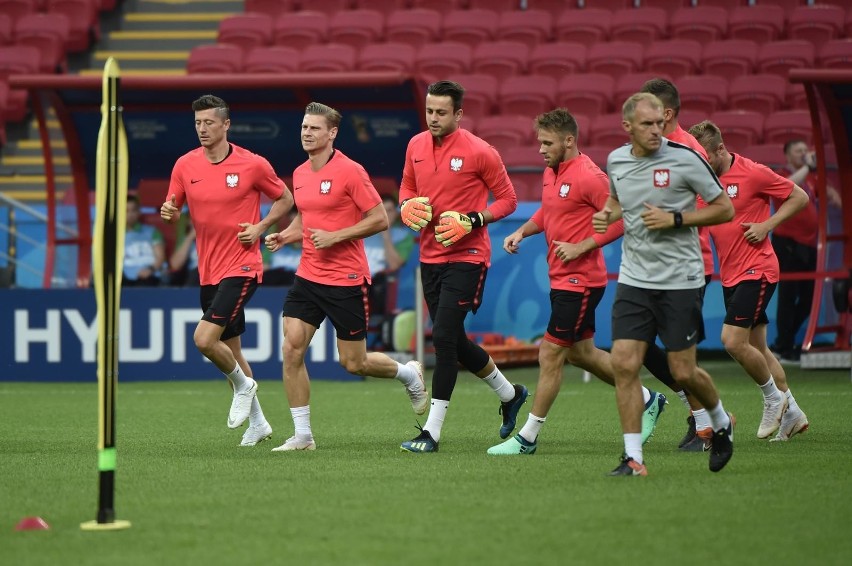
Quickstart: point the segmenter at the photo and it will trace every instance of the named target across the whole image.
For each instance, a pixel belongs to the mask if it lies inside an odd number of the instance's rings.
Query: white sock
[[[643,402],[646,407],[651,398],[651,394],[649,389],[647,387],[643,386],[642,385]]]
[[[625,453],[628,458],[631,458],[639,464],[643,464],[643,451],[642,446],[641,433],[626,433],[622,436],[624,437]]]
[[[430,433],[435,442],[439,441],[444,420],[447,412],[449,401],[436,399],[432,398],[430,410],[426,423],[422,428]]]
[[[249,417],[249,425],[252,426],[263,424],[266,420],[257,397],[256,395],[252,401]]]
[[[539,417],[530,413],[525,424],[518,434],[531,443],[535,442],[546,419],[546,417]]]
[[[781,394],[776,385],[773,376],[770,375],[768,381],[764,384],[759,386],[761,389],[766,400],[767,399],[777,396]]]
[[[419,381],[416,370],[413,367],[396,362],[398,367],[395,378],[408,388]]]
[[[495,369],[491,374],[481,379],[485,382],[495,391],[502,402],[510,402],[515,396],[515,388],[495,366]]]
[[[310,422],[310,409],[309,405],[307,406],[291,408],[290,411],[293,419],[295,430],[295,436],[300,439],[308,440],[313,439]]]
[[[682,390],[677,392],[676,393],[688,410],[692,410],[688,400],[687,396],[686,391]]]
[[[730,419],[723,407],[721,400],[720,400],[716,407],[708,410],[713,430],[718,431],[727,428],[730,424]]]
[[[788,391],[785,394],[788,401],[788,411],[792,410],[795,411],[802,411],[798,406],[796,401],[792,394],[790,389],[788,387]]]
[[[702,409],[692,411],[692,414],[695,421],[696,430],[704,430],[711,427],[711,421],[710,416],[706,410],[702,408]]]
[[[238,363],[235,368],[230,373],[226,374],[227,379],[231,382],[234,388],[234,391],[241,391],[248,387],[248,383],[247,376],[243,372]]]

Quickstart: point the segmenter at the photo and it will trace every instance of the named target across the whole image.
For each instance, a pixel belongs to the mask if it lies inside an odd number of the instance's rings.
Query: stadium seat
[[[293,73],[298,71],[300,62],[300,52],[295,48],[284,46],[275,45],[273,46],[260,46],[253,49],[246,54],[244,71],[248,73]]]
[[[783,40],[763,44],[759,49],[755,64],[756,70],[761,73],[767,73],[778,74],[786,79],[791,68],[809,68],[814,65],[816,52],[814,45],[806,40]]]
[[[388,42],[408,43],[417,47],[437,41],[440,36],[441,22],[441,15],[437,10],[416,8],[408,10],[399,10],[391,12],[387,17],[385,37]]]
[[[461,83],[465,89],[463,104],[464,116],[477,120],[493,115],[496,104],[499,84],[496,78],[490,75],[474,74],[466,74],[458,76],[449,75],[449,79]]]
[[[843,39],[836,39],[825,42],[820,49],[817,60],[817,66],[821,68],[840,69],[852,69],[852,37],[848,37]]]
[[[757,6],[740,6],[732,8],[728,14],[728,38],[733,39],[740,39],[754,41],[760,44],[778,39],[782,34],[784,28],[785,14],[783,8],[773,5],[766,5],[762,3]]]
[[[511,148],[520,147],[528,149],[534,147],[535,142],[532,118],[525,115],[508,115],[504,114],[485,117],[477,120],[477,135],[493,146],[502,154]]]
[[[12,18],[8,15],[4,13],[0,13],[0,46],[3,46],[12,44],[14,40],[13,31],[13,25]]]
[[[70,27],[67,17],[61,14],[32,13],[21,16],[17,21],[14,27],[15,44],[20,45],[30,45],[37,48],[41,54],[40,71],[49,74],[67,71],[67,60],[65,47],[70,34]]]
[[[551,14],[543,10],[529,10],[521,11],[514,10],[500,12],[495,38],[504,41],[520,41],[532,48],[541,43],[550,41],[552,34],[552,24],[553,20]]]
[[[762,142],[764,118],[761,113],[749,111],[728,110],[726,111],[717,111],[710,116],[710,120],[719,127],[727,146],[734,151]],[[684,125],[685,128],[695,124]]]
[[[782,169],[786,164],[786,157],[783,150],[783,144],[761,144],[749,146],[742,150],[740,154],[754,161],[762,164],[774,170]]]
[[[294,8],[295,0],[245,0],[244,11],[248,13],[262,13],[266,14],[274,19],[283,13],[292,11]]]
[[[705,74],[709,74],[726,77],[730,79],[742,75],[752,73],[757,56],[758,46],[755,41],[741,39],[739,40],[724,40],[710,43],[704,47],[701,65]]]
[[[772,113],[768,115],[764,124],[763,133],[763,142],[767,144],[782,144],[794,138],[800,138],[804,139],[811,145],[813,138],[813,125],[810,114],[807,110],[789,110]]]
[[[556,24],[554,28],[554,37],[556,41],[564,41],[580,43],[590,46],[608,38],[612,17],[612,12],[608,10],[595,8],[584,8],[576,10],[566,10],[557,17]]]
[[[516,197],[519,202],[539,202],[541,198],[541,192],[538,190],[539,186],[534,184],[533,177],[536,177],[536,173],[530,170],[518,171],[510,171],[507,165],[507,170],[511,182],[515,191]],[[539,182],[541,177],[538,174]],[[522,149],[520,148],[512,148],[515,149]]]
[[[666,73],[675,79],[685,76],[696,74],[700,66],[702,51],[701,45],[698,41],[687,39],[675,39],[666,41],[657,41],[648,46],[644,55],[644,68],[647,73],[652,74]]]
[[[230,44],[205,44],[194,47],[190,52],[187,63],[187,74],[210,73],[241,73],[243,69],[244,54],[240,47]]]
[[[784,106],[788,109],[808,109],[807,95],[803,84],[790,82],[786,86]]]
[[[709,115],[716,111],[723,109],[726,103],[729,82],[726,78],[713,75],[682,76],[676,83],[681,103],[681,108]]]
[[[609,35],[611,41],[621,41],[636,42],[647,45],[663,37],[667,32],[667,11],[661,8],[642,8],[623,8],[614,12]]]
[[[53,14],[64,14],[69,20],[69,36],[65,44],[65,50],[74,53],[86,51],[92,42],[100,39],[100,23],[98,15],[99,0],[47,0],[46,11]]]
[[[516,195],[519,201],[540,202],[542,194],[542,176],[545,165],[544,159],[538,152],[538,146],[533,142],[525,145],[518,145],[499,152],[515,189]]]
[[[328,31],[328,16],[320,12],[310,11],[302,11],[291,13],[284,13],[277,17],[273,24],[273,44],[291,47],[301,50],[310,45],[319,44],[326,42]]]
[[[688,39],[697,41],[702,45],[722,38],[726,34],[728,23],[728,10],[718,6],[700,6],[680,8],[675,11],[669,22],[669,31],[671,39]]]
[[[438,43],[426,44],[420,47],[415,59],[417,74],[428,76],[432,80],[439,80],[448,75],[467,73],[470,67],[472,50],[468,45],[456,42],[442,42]]]
[[[492,75],[501,81],[513,76],[520,75],[524,73],[530,48],[524,43],[513,41],[497,41],[495,42],[484,42],[475,47],[472,54],[471,67],[471,72],[475,73]]]
[[[512,11],[519,11],[521,3],[520,0],[455,0],[456,7],[468,9],[487,9],[497,11],[498,13],[502,13]]]
[[[635,0],[583,0],[583,5],[588,9],[589,7],[605,9],[613,11],[625,8],[632,8],[635,4]],[[578,7],[582,3],[578,2]],[[569,1],[573,3],[573,0],[567,0]]]
[[[507,115],[515,114],[530,117],[550,110],[554,108],[553,97],[557,90],[557,80],[547,76],[532,75],[528,76],[511,77],[503,82],[499,88],[498,104],[500,113]]]
[[[591,116],[609,112],[612,105],[611,99],[615,84],[615,79],[608,75],[597,73],[566,75],[559,81],[559,88],[555,92],[557,105],[567,108],[572,114],[579,114]]]
[[[578,4],[573,0],[527,0],[527,10],[540,10],[548,12],[555,19],[562,15],[565,11],[578,9]]]
[[[247,13],[227,17],[220,22],[217,39],[217,43],[235,45],[241,48],[246,55],[253,48],[272,44],[273,34],[273,21],[266,14],[258,13]]]
[[[453,10],[446,13],[443,20],[441,34],[442,40],[461,43],[474,47],[480,43],[494,39],[498,24],[498,13],[492,10],[482,9],[473,9],[469,10]]]
[[[568,74],[579,73],[585,71],[587,52],[587,47],[580,43],[563,41],[565,42],[545,43],[539,44],[532,49],[528,57],[527,67],[529,74],[544,75],[559,79]]]
[[[32,46],[13,45],[0,47],[0,81],[7,82],[10,75],[25,75],[38,73],[41,58],[39,50]],[[26,117],[27,109],[28,91],[21,89],[10,89],[8,95],[5,114],[6,123],[21,121]]]
[[[637,72],[633,73],[626,73],[616,78],[614,88],[611,92],[612,107],[613,111],[619,110],[626,99],[630,96],[638,92],[647,81],[654,78],[661,78],[671,80],[670,76],[662,73],[656,74],[651,74],[644,72]]]
[[[586,155],[600,168],[606,172],[607,159],[609,154],[619,146],[600,146],[584,144],[580,146],[580,152]],[[626,132],[624,142],[628,142]]]
[[[629,141],[629,137],[623,128],[623,120],[621,112],[596,115],[593,119],[591,129],[591,145],[606,147],[613,149]]]
[[[603,73],[615,77],[627,73],[639,71],[643,64],[643,45],[633,42],[609,41],[611,42],[598,43],[590,47],[587,54],[587,71],[593,73]]]
[[[335,43],[347,44],[359,49],[367,45],[381,41],[384,35],[384,15],[379,11],[367,9],[357,9],[355,10],[345,10],[337,12],[331,17],[329,25],[329,36]]]
[[[787,81],[778,75],[764,74],[756,74],[737,77],[730,81],[728,92],[728,104],[731,109],[742,110],[749,110],[768,114],[779,110],[784,103],[786,93]]]
[[[679,126],[685,130],[687,130],[694,125],[710,118],[706,113],[682,107],[677,117],[678,119]]]
[[[415,67],[416,48],[410,44],[394,42],[390,43],[378,43],[365,46],[360,50],[358,58],[358,69],[364,71],[396,71],[413,74]]]
[[[355,68],[356,58],[356,51],[352,46],[344,44],[330,43],[319,45],[309,45],[302,51],[300,64],[299,68],[300,72],[339,72],[350,71]]]
[[[845,34],[847,38],[852,37],[852,9],[847,8],[847,14],[845,20]]]
[[[791,11],[787,24],[787,36],[791,39],[796,39],[810,41],[818,48],[827,41],[843,36],[843,31],[846,12],[843,7],[834,5],[822,4],[800,6]]]
[[[31,0],[0,0],[0,13],[5,14],[12,20],[12,26],[24,15],[35,13],[37,9],[36,3]]]
[[[305,10],[318,11],[330,15],[342,10],[350,8],[352,4],[352,0],[296,0],[296,7],[301,10]]]

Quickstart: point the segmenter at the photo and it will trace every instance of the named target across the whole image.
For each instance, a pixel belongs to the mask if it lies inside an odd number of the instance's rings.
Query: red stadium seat
[[[734,151],[762,142],[764,118],[762,114],[750,111],[729,110],[727,111],[718,111],[711,115],[710,120],[719,127],[728,148]]]
[[[529,47],[524,43],[513,41],[497,41],[495,42],[484,42],[475,47],[472,54],[471,71],[475,73],[491,75],[502,81],[510,77],[523,74],[526,66],[529,51]]]
[[[845,33],[847,38],[852,37],[852,9],[847,9],[847,14],[845,20]]]
[[[681,103],[681,108],[709,115],[716,111],[720,110],[726,105],[729,81],[725,78],[713,75],[694,75],[680,78],[676,83]]]
[[[788,83],[786,86],[784,105],[789,109],[797,109],[804,110],[808,109],[807,96],[803,84],[799,83]]]
[[[0,46],[9,45],[14,42],[12,17],[4,13],[0,13]]]
[[[487,9],[496,11],[501,13],[520,10],[521,0],[456,0],[456,6],[465,8],[466,9]]]
[[[586,66],[587,48],[584,44],[564,41],[566,42],[544,43],[535,46],[529,54],[527,67],[530,74],[545,75],[558,79],[568,74],[579,73],[585,71]]]
[[[728,23],[728,10],[717,6],[698,6],[677,9],[672,16],[669,25],[671,39],[688,39],[697,41],[703,45],[722,38],[726,34]]]
[[[478,9],[470,10],[454,10],[446,13],[443,20],[442,29],[442,40],[463,43],[474,47],[480,43],[494,39],[498,25],[498,13],[492,10]]]
[[[776,170],[783,168],[786,164],[786,157],[783,150],[783,144],[762,144],[749,146],[738,153],[754,161]]]
[[[227,17],[220,22],[217,39],[217,43],[235,45],[241,48],[246,54],[253,48],[272,44],[273,35],[273,21],[266,14],[258,13],[247,13]]]
[[[437,10],[416,8],[408,10],[398,10],[390,13],[387,18],[385,36],[388,42],[408,43],[417,47],[437,41],[440,36],[441,15]]]
[[[761,4],[757,6],[741,6],[731,9],[728,14],[728,38],[733,39],[740,39],[754,41],[759,44],[775,40],[782,36],[785,18],[784,9],[778,6]]]
[[[367,9],[341,10],[332,16],[329,25],[329,36],[337,43],[347,44],[359,49],[367,45],[381,41],[384,35],[384,15],[379,11]]]
[[[792,11],[788,20],[788,29],[787,34],[790,39],[797,39],[809,41],[819,48],[826,41],[843,36],[843,31],[846,12],[841,6],[822,4],[807,6],[799,6]]]
[[[292,47],[300,50],[309,45],[325,43],[328,33],[328,16],[320,12],[308,11],[288,13],[281,14],[273,23],[273,44]]]
[[[704,47],[701,65],[705,74],[709,74],[726,77],[730,79],[735,77],[753,72],[758,50],[758,45],[755,41],[739,39],[741,40],[726,40],[710,43]]]
[[[573,0],[527,0],[527,10],[541,10],[550,13],[552,17],[557,18],[564,12],[570,10],[574,10],[578,8],[578,4]]]
[[[659,78],[671,80],[670,76],[664,73],[656,74],[651,74],[644,72],[636,72],[634,73],[627,73],[616,78],[614,88],[611,92],[612,110],[616,111],[620,110],[622,105],[627,98],[640,91],[644,84],[649,80],[655,78]]]
[[[619,146],[612,147],[608,146],[582,145],[580,148],[580,152],[586,155],[600,168],[605,171],[607,163],[608,155]],[[627,142],[626,133],[625,135],[625,143]]]
[[[685,76],[696,74],[700,66],[702,51],[701,45],[698,41],[686,39],[676,39],[665,41],[658,41],[649,45],[644,55],[644,68],[647,73],[652,74],[665,73],[676,79]]]
[[[21,16],[15,25],[14,30],[15,43],[19,45],[30,45],[39,49],[41,56],[40,71],[46,73],[67,72],[67,59],[65,49],[70,33],[70,27],[67,17],[61,14],[33,13]]]
[[[587,71],[595,73],[603,73],[615,77],[626,73],[635,72],[641,69],[643,64],[643,47],[640,43],[632,42],[611,41],[592,45],[587,54]]]
[[[694,125],[708,119],[710,117],[705,113],[682,107],[677,117],[679,126],[685,130],[687,130]]]
[[[635,4],[635,0],[584,0],[586,8],[590,7],[606,9],[612,11],[613,11],[625,8],[632,8]],[[574,0],[568,0],[572,2]],[[579,1],[577,5],[580,5]]]
[[[392,42],[394,43],[379,43],[365,46],[361,50],[358,57],[358,68],[363,71],[396,71],[413,74],[415,67],[416,48],[409,44]]]
[[[293,73],[298,71],[300,62],[300,52],[294,48],[285,46],[274,45],[276,46],[260,46],[253,49],[246,55],[244,71],[248,73]]]
[[[667,11],[661,8],[642,8],[624,8],[614,12],[610,30],[610,40],[615,41],[624,41],[637,42],[644,45],[649,44],[663,37],[667,31]]]
[[[761,73],[767,73],[778,74],[786,79],[791,68],[809,68],[814,66],[816,51],[813,44],[804,40],[784,40],[766,43],[759,48],[755,64],[756,70]]]
[[[821,68],[844,69],[852,69],[852,37],[846,37],[848,38],[831,40],[824,43],[819,51],[817,62],[817,66]]]
[[[100,39],[100,24],[98,14],[98,0],[48,0],[46,11],[52,14],[64,14],[69,20],[69,37],[65,44],[66,51],[75,53],[85,51],[89,48],[91,41],[96,41]]]
[[[35,13],[37,9],[36,3],[31,0],[0,0],[0,13],[5,14],[12,20],[12,26],[24,15]]]
[[[274,19],[283,13],[292,11],[295,3],[294,0],[245,0],[244,11],[248,13],[262,13],[266,14]]]
[[[566,10],[558,16],[554,30],[555,41],[564,41],[580,43],[590,45],[608,39],[612,17],[612,12],[608,10],[595,8],[586,8],[577,10]]]
[[[545,165],[543,158],[538,152],[538,146],[533,143],[510,147],[500,153],[514,187],[518,201],[540,202],[542,191],[542,176]]]
[[[415,60],[418,74],[427,76],[432,80],[439,80],[449,75],[466,73],[469,71],[472,55],[472,49],[468,45],[456,42],[441,42],[432,44],[426,44],[420,47]]]
[[[621,112],[596,115],[592,122],[591,131],[592,136],[590,141],[592,145],[609,147],[613,149],[629,141],[629,137],[623,128],[623,120]]]
[[[319,11],[320,12],[331,15],[338,11],[345,10],[351,7],[353,1],[349,0],[296,0],[297,8],[303,10]]]
[[[187,63],[187,74],[210,73],[241,73],[243,69],[243,62],[244,56],[243,51],[239,46],[228,44],[206,44],[197,46],[190,51]]]
[[[811,145],[813,138],[813,125],[809,111],[805,110],[787,110],[773,113],[768,115],[764,124],[763,133],[764,131],[763,139],[764,143],[769,144],[775,143],[782,144],[791,139],[798,138],[804,139]]]
[[[533,119],[524,115],[506,115],[486,116],[477,121],[477,135],[493,146],[502,154],[508,150],[515,147],[529,148],[534,147]]]
[[[494,76],[478,74],[467,74],[459,76],[450,75],[449,79],[459,82],[465,89],[463,102],[464,116],[477,120],[490,116],[494,113],[498,95],[499,82]]]
[[[355,68],[356,58],[356,51],[352,46],[344,44],[330,43],[319,45],[311,45],[307,47],[302,51],[300,64],[299,68],[300,72],[337,72],[350,71]]]
[[[559,87],[555,92],[557,105],[567,108],[572,114],[581,114],[589,116],[593,116],[603,113],[609,112],[612,105],[611,99],[615,84],[615,79],[608,75],[596,73],[567,75],[560,80]]]
[[[502,114],[516,114],[530,117],[550,110],[554,108],[553,97],[557,90],[557,80],[547,76],[532,75],[528,76],[512,77],[504,81],[500,86],[498,101],[499,109]]]
[[[505,11],[500,13],[497,30],[495,37],[503,41],[519,41],[525,43],[531,48],[541,43],[549,41],[552,36],[553,19],[550,13],[543,10],[526,10],[524,11]]]
[[[787,81],[778,75],[762,74],[746,75],[735,78],[730,82],[728,92],[728,101],[730,109],[743,110],[749,110],[768,114],[779,110],[784,103],[787,85]]]
[[[38,74],[41,57],[39,50],[31,46],[13,45],[0,47],[0,82],[6,83],[10,75]],[[23,120],[27,113],[28,91],[21,89],[9,89],[4,115],[5,122],[15,122]]]

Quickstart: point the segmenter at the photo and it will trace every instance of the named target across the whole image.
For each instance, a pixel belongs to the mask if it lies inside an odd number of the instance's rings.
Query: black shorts
[[[544,339],[559,346],[570,347],[575,343],[593,337],[595,332],[595,311],[604,294],[605,287],[587,288],[582,292],[561,290],[550,290],[551,315]]]
[[[685,350],[698,343],[699,333],[703,326],[702,309],[703,288],[671,290],[657,290],[640,288],[618,283],[612,313],[612,340],[624,339],[637,340],[653,343],[658,335],[667,350],[675,352]]]
[[[769,283],[764,276],[759,280],[753,280],[743,281],[731,287],[723,287],[723,293],[726,312],[724,324],[745,328],[753,328],[762,324],[768,324],[768,318],[766,314],[766,308],[776,288],[776,283]]]
[[[204,285],[200,287],[200,297],[201,307],[204,312],[202,319],[225,328],[220,340],[226,340],[240,335],[245,332],[245,317],[244,308],[254,293],[258,285],[257,278],[237,277],[223,278],[217,285]]]
[[[421,263],[421,277],[425,299],[431,317],[434,321],[438,307],[450,308],[459,310],[476,312],[481,304],[487,272],[487,266],[483,263],[452,262],[454,263],[431,264]]]
[[[365,280],[361,285],[341,286],[321,284],[297,276],[285,299],[283,309],[283,316],[298,319],[318,328],[326,317],[331,320],[339,340],[352,341],[365,340],[369,316],[369,287]]]

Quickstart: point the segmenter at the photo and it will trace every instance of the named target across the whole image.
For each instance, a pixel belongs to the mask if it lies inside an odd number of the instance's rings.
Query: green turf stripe
[[[116,449],[113,447],[99,451],[98,464],[99,471],[114,471],[116,466]]]

